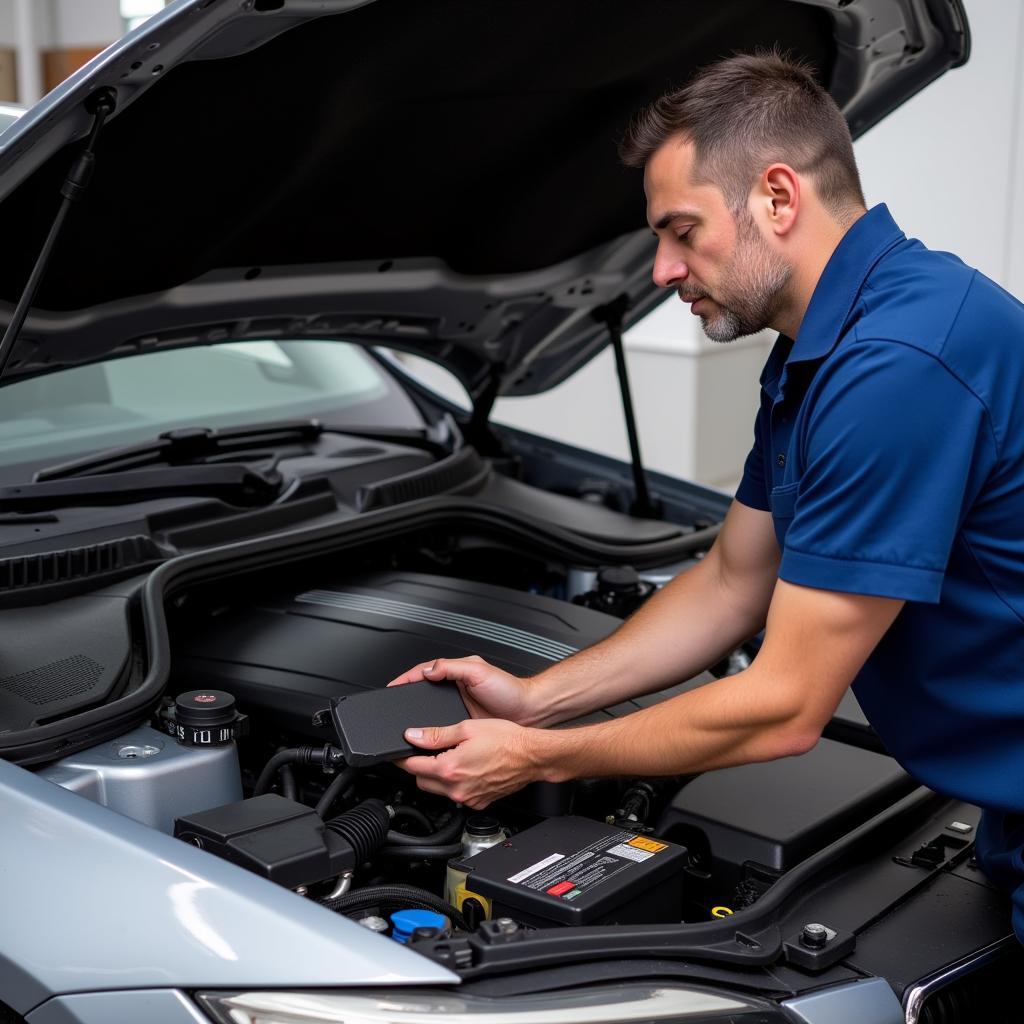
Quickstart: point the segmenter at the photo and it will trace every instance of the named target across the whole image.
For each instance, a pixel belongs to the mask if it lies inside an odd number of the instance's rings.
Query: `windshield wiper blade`
[[[0,487],[0,513],[19,511],[38,511],[71,506],[115,505],[157,498],[188,497],[208,497],[220,499],[233,505],[254,506],[268,503],[280,494],[283,477],[275,470],[261,471],[240,463],[167,467],[110,474],[102,474]]]
[[[156,440],[132,446],[115,447],[78,459],[50,466],[35,473],[32,480],[36,483],[102,474],[112,474],[162,464],[173,465],[260,448],[312,440],[323,433],[324,427],[318,420],[309,419],[216,430],[206,427],[179,428],[161,433]]]

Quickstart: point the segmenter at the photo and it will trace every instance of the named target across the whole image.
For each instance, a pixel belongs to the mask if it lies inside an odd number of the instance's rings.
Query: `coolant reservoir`
[[[451,867],[452,863],[464,860],[486,849],[504,842],[508,839],[508,835],[496,819],[486,815],[474,815],[468,818],[461,838],[462,846],[462,853],[451,860],[447,869],[445,892],[445,900],[461,910],[461,902],[465,897],[464,884],[468,873]]]
[[[168,834],[173,834],[175,818],[242,800],[243,796],[237,750],[234,741],[196,744],[176,742],[167,735],[148,726],[141,726],[115,740],[70,755],[38,772],[40,776],[93,801]]]

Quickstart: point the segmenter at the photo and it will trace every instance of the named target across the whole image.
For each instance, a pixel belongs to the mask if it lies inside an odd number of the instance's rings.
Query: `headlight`
[[[776,1008],[764,1003],[692,987],[623,984],[618,986],[513,997],[493,998],[423,990],[392,990],[385,992],[283,992],[207,993],[196,996],[203,1007],[221,1024],[440,1024],[446,1017],[454,1024],[639,1024],[643,1022],[676,1020],[694,1024],[759,1011],[759,1020],[766,1021],[765,1012]]]

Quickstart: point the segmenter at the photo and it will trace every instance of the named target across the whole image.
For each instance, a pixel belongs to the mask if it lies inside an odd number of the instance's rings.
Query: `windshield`
[[[364,350],[353,344],[334,341],[267,341],[228,343],[150,353],[78,367],[10,384],[0,390],[0,466],[39,462],[96,449],[151,440],[164,430],[188,426],[222,427],[276,420],[317,417],[330,427],[420,427],[424,423],[407,395]]]

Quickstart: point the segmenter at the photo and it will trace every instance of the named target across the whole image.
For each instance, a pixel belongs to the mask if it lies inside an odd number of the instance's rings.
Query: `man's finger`
[[[432,663],[425,664],[423,668],[423,678],[430,681],[449,680],[463,683],[469,686],[475,685],[483,681],[491,667],[478,656],[472,656],[467,658],[453,659],[437,659]]]
[[[409,683],[420,682],[427,678],[425,673],[432,668],[435,663],[434,661],[420,663],[392,680],[386,685],[389,687],[404,685]]]
[[[406,741],[414,746],[428,750],[444,750],[455,746],[465,738],[464,722],[449,726],[413,728],[406,729],[404,734]]]
[[[405,758],[395,762],[402,769],[420,778],[440,779],[440,769],[436,757],[420,755]]]

